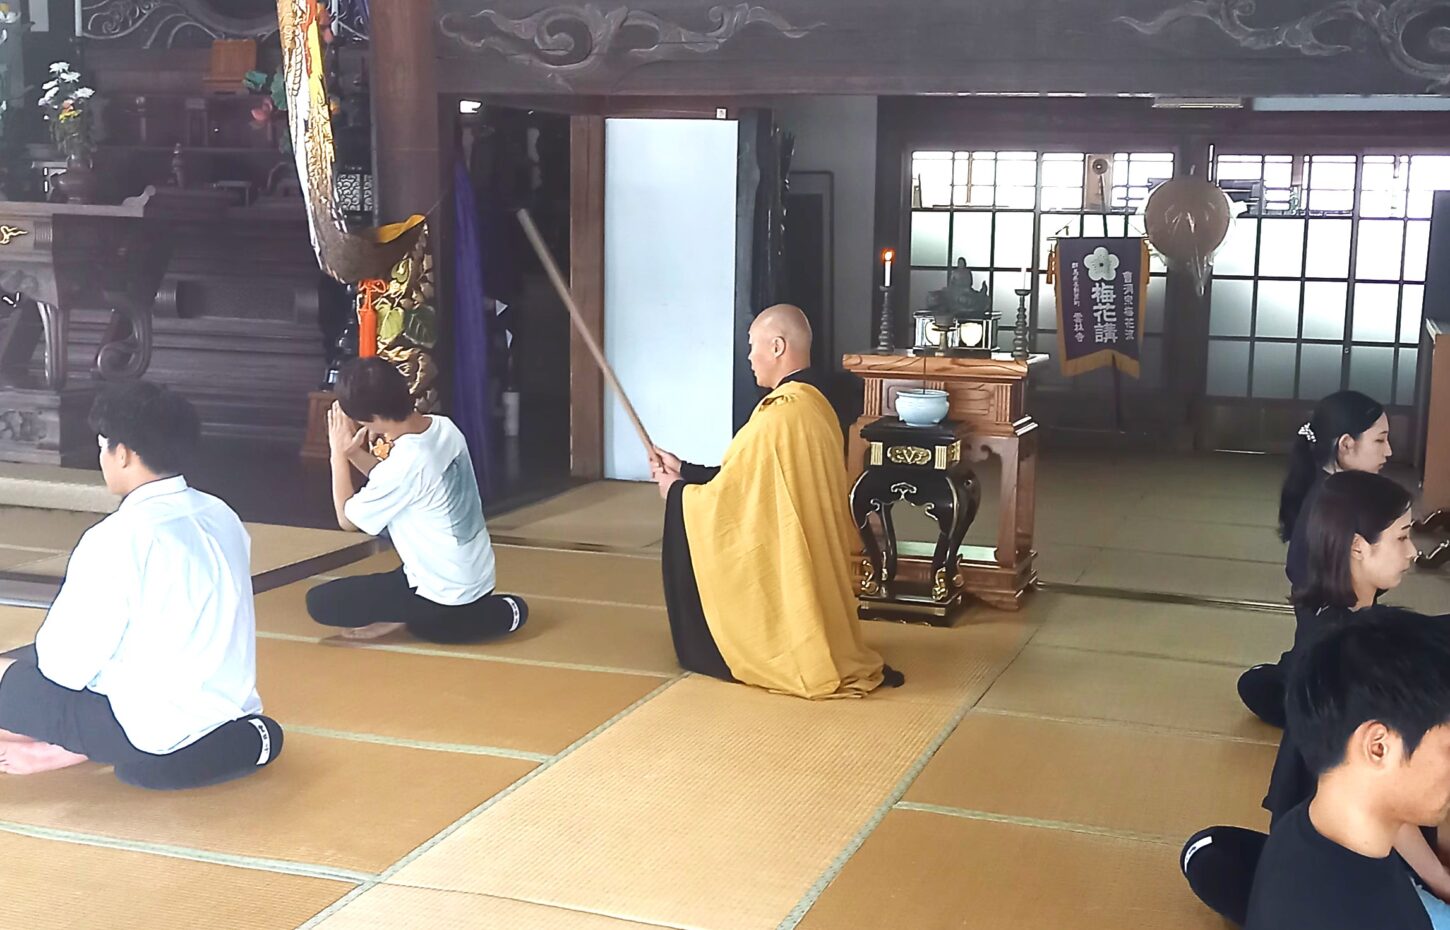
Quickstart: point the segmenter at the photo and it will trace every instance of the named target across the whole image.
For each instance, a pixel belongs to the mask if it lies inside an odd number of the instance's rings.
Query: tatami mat
[[[562,541],[637,549],[659,541],[663,534],[664,505],[655,484],[614,482],[608,486],[610,493],[584,494],[592,485],[563,495],[563,500],[551,502],[538,508],[526,508],[502,522],[496,522],[494,531],[503,537],[539,542]],[[571,499],[574,505],[562,511],[556,508]]]
[[[291,930],[347,893],[353,886],[338,882],[35,838],[0,832],[0,856],[4,876],[0,883],[0,926],[12,930],[259,930]]]
[[[1267,830],[1267,814],[1259,807],[1276,751],[1273,746],[1105,725],[1097,726],[975,713],[968,715],[908,791],[905,801],[1030,819],[1063,822],[1151,836],[1173,844],[1208,824],[1233,824]]]
[[[521,526],[557,517],[585,511],[598,505],[615,503],[623,496],[635,495],[641,503],[648,500],[647,491],[655,485],[642,483],[606,480],[587,483],[571,489],[548,499],[489,519],[490,531],[501,532],[511,532]],[[656,490],[654,498],[657,503],[659,498]],[[662,504],[657,504],[662,510]]]
[[[383,745],[288,732],[281,757],[272,766],[246,779],[202,790],[160,793],[131,788],[117,781],[109,768],[88,764],[41,777],[5,778],[0,793],[0,821],[126,840],[376,874],[534,767],[532,763],[520,760]],[[294,717],[282,714],[284,730]]]
[[[557,753],[660,685],[659,677],[581,671],[275,640],[265,638],[258,641],[259,690],[276,718],[295,724],[351,732],[365,732],[398,739],[487,747],[541,754]]]
[[[814,880],[864,826],[953,713],[942,705],[873,699],[807,702],[693,677],[675,684],[455,833],[394,876],[394,883],[504,896],[664,925],[712,930],[774,930]],[[959,695],[967,702],[984,688],[1010,653],[985,649],[957,660],[976,669]],[[559,856],[557,837],[571,836],[570,855]],[[600,868],[599,863],[629,863],[627,868]]]
[[[1282,570],[1286,555],[1286,544],[1279,539],[1275,530],[1265,526],[1166,519],[1146,509],[1140,514],[1127,516],[1102,542],[1108,548],[1142,552],[1230,559],[1269,563]],[[1281,585],[1286,595],[1289,585],[1285,579]]]
[[[1174,660],[1065,649],[1034,644],[1025,649],[980,702],[981,709],[1045,718],[1103,720],[1217,734],[1270,743],[1277,742],[1279,732],[1255,720],[1238,699],[1236,688],[1240,668]]]
[[[864,635],[908,681],[862,700],[813,703],[678,673],[664,609],[657,550],[662,508],[653,486],[598,483],[489,522],[496,538],[529,537],[534,545],[498,545],[498,588],[530,600],[531,620],[520,634],[473,646],[437,646],[400,637],[369,647],[320,643],[333,633],[305,616],[306,579],[258,596],[260,692],[289,735],[282,760],[256,777],[198,792],[158,795],[121,786],[110,771],[91,765],[32,779],[0,778],[0,854],[29,868],[0,880],[0,927],[296,928],[354,889],[313,924],[332,930],[476,927],[506,930],[792,930],[925,930],[1219,930],[1177,875],[1180,838],[1210,822],[1263,823],[1258,805],[1277,733],[1251,720],[1233,687],[1242,667],[1274,658],[1290,638],[1290,616],[1040,591],[1016,614],[975,607],[949,629],[872,622]],[[1040,573],[1051,581],[1283,602],[1282,549],[1271,532],[1282,463],[1262,459],[1067,455],[1044,458],[1038,542]],[[256,572],[287,566],[369,541],[363,535],[253,526]],[[37,554],[63,568],[68,535],[94,516],[34,520]],[[0,608],[0,649],[30,642],[42,612]],[[396,568],[390,551],[313,573],[330,578]],[[1450,582],[1419,575],[1397,595],[1431,602]],[[5,825],[46,836],[21,850]],[[361,887],[297,874],[385,882]],[[995,519],[985,514],[976,531],[991,535]],[[150,850],[124,853],[85,842]]]
[[[839,930],[856,927],[926,930],[1200,930],[1224,930],[1224,922],[1201,905],[1187,891],[1176,864],[1177,847],[1019,825],[975,821],[915,811],[893,811],[861,847],[799,925],[802,930]]]
[[[38,609],[4,606],[0,604],[0,653],[33,643],[36,632],[44,619],[44,612]]]
[[[529,617],[525,626],[518,632],[498,640],[471,645],[439,645],[401,636],[387,639],[386,648],[498,658],[505,661],[556,663],[672,676],[680,671],[673,650],[667,616],[663,608],[597,604],[528,594]],[[340,631],[316,624],[306,612],[305,595],[315,582],[305,581],[264,593],[256,597],[257,624],[260,632],[322,639],[336,635]]]
[[[640,556],[499,545],[496,549],[497,583],[499,593],[541,594],[562,598],[582,599],[594,602],[633,604],[658,607],[664,605],[660,562],[657,556]]]
[[[648,925],[592,914],[555,908],[502,898],[387,885],[380,885],[369,890],[317,925],[317,930],[395,930],[400,927],[437,928],[474,928],[481,930],[659,930],[658,925]]]
[[[40,550],[32,548],[22,548],[0,545],[0,571],[15,570],[20,566],[40,560],[48,560],[54,558],[54,554],[47,550]]]
[[[1034,645],[1181,659],[1224,665],[1242,669],[1258,663],[1274,661],[1292,644],[1294,621],[1292,615],[1073,595],[1042,591],[1035,599],[1034,612],[1041,617],[1042,626],[1033,639]]]
[[[1177,555],[1155,552],[1133,552],[1116,549],[1103,549],[1078,579],[1081,585],[1131,591],[1167,593],[1285,604],[1288,597],[1288,586],[1282,564]]]
[[[254,577],[301,563],[311,559],[355,548],[368,549],[376,547],[377,543],[373,538],[361,534],[264,524],[246,524],[252,540],[251,570]],[[82,533],[76,532],[68,542],[59,542],[53,547],[57,552],[35,551],[28,558],[10,565],[0,564],[0,568],[35,575],[58,578],[64,576],[69,560],[69,552]],[[65,528],[85,518],[95,523],[99,516],[51,511],[24,511],[19,508],[8,508],[29,515],[25,518],[39,528],[49,528],[50,536],[40,532],[35,538],[59,540]],[[5,562],[5,553],[0,550],[0,563]]]
[[[103,514],[9,506],[0,507],[0,545],[24,546],[59,551],[67,551],[74,546],[84,532],[103,518]]]
[[[1385,596],[1386,603],[1413,609],[1429,615],[1440,615],[1450,613],[1450,565],[1439,569],[1417,568],[1407,574],[1399,587]]]

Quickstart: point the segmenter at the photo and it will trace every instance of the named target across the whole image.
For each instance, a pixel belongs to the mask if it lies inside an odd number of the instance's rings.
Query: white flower
[[[44,90],[52,90],[58,88],[59,82],[57,81],[51,81],[44,84],[43,87]]]
[[[74,97],[81,100],[88,99],[94,95],[94,90],[87,87],[80,87],[74,93]]]
[[[60,79],[64,82],[73,83],[80,81],[81,76],[78,72],[68,71],[60,75]]]
[[[68,62],[56,62],[51,64],[49,69],[52,74],[59,74],[70,71],[71,67]]]
[[[20,19],[20,15],[18,13],[7,10],[0,13],[0,22],[11,24],[18,23]]]
[[[48,106],[54,101],[58,93],[57,88],[52,88],[45,93],[39,100],[39,104],[43,106]]]
[[[1090,255],[1085,258],[1083,264],[1087,268],[1089,279],[1096,281],[1111,281],[1115,279],[1120,260],[1117,256],[1112,254],[1104,247],[1099,247]]]

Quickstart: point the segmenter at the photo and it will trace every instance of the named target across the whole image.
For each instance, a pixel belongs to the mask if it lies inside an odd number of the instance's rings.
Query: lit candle
[[[1020,290],[1030,290],[1030,281],[1029,270],[1025,265],[1021,272],[1021,279]]]
[[[884,266],[884,275],[883,286],[889,288],[892,280],[892,271],[895,255],[894,250],[890,249],[885,249],[882,254]]]

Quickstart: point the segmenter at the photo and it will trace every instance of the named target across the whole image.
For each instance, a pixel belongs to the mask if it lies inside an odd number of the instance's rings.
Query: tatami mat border
[[[1254,745],[1277,746],[1280,741],[1276,738],[1261,739],[1203,730],[1195,730],[1145,723],[1093,717],[1078,717],[1038,714],[995,708],[975,707],[972,712],[986,715],[1037,720],[1070,725],[1097,726],[1173,735],[1205,740],[1233,742]]]
[[[372,888],[386,881],[464,826],[585,745],[686,676],[682,673],[666,681],[579,739],[549,760],[542,763],[509,786],[465,814],[394,863],[380,875],[368,879],[300,926],[297,930],[312,930]]]
[[[370,643],[363,640],[355,643],[339,644],[332,647],[468,660],[586,672],[616,674],[665,679],[672,679],[679,674],[655,670],[646,670],[502,655],[474,653],[402,644]],[[311,644],[321,644],[321,638],[295,634],[258,630],[257,638]]]
[[[215,852],[193,848],[144,842],[30,825],[8,821],[0,821],[0,831],[32,838],[122,851],[144,853],[163,857],[320,879],[347,882],[357,885],[377,879],[375,874],[326,866],[288,861]]]
[[[1221,598],[1163,592],[1157,592],[1094,586],[1060,582],[1048,582],[1039,580],[1035,585],[1037,589],[1047,592],[1155,603],[1216,608],[1225,608],[1281,614],[1293,614],[1291,604],[1260,601],[1249,599]]]
[[[901,801],[894,806],[894,810],[920,812],[955,817],[961,819],[989,822],[1062,832],[1077,833],[1166,846],[1178,846],[1182,841],[1164,835],[1141,833],[1135,831],[1117,830],[1068,822],[1033,818],[916,802]]]
[[[417,740],[366,733],[292,724],[285,726],[285,733],[295,733],[331,739],[429,751],[489,756],[541,763],[554,758],[549,755],[499,747]]]
[[[553,539],[544,539],[506,535],[491,535],[494,545],[509,546],[519,548],[604,554],[648,560],[659,560],[659,553],[650,551],[647,547],[621,546],[610,544],[575,542]],[[657,541],[648,545],[657,545]]]

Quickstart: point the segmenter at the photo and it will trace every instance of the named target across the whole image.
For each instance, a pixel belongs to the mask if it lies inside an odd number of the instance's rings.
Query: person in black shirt
[[[1413,835],[1443,873],[1444,866],[1419,829],[1440,825],[1450,814],[1450,626],[1406,612],[1383,612],[1370,619],[1360,618],[1323,633],[1292,660],[1287,695],[1288,720],[1306,765],[1318,778],[1314,798],[1302,802],[1278,819],[1258,861],[1244,930],[1433,930],[1430,909],[1441,910],[1440,902],[1413,877],[1421,866],[1407,861],[1406,836]]]
[[[1288,545],[1285,571],[1292,589],[1303,586],[1307,559],[1303,538],[1305,523],[1313,500],[1327,475],[1342,471],[1380,472],[1392,452],[1389,442],[1389,422],[1382,404],[1356,391],[1341,391],[1325,397],[1316,407],[1310,421],[1299,429],[1290,454],[1290,466],[1281,490],[1278,533]],[[1263,722],[1282,728],[1284,724],[1284,653],[1279,662],[1257,665],[1244,672],[1237,685],[1244,704]]]
[[[1379,593],[1397,587],[1416,555],[1409,537],[1410,496],[1401,486],[1386,478],[1362,472],[1346,472],[1326,477],[1304,524],[1305,574],[1294,598],[1301,613],[1294,646],[1283,663],[1291,672],[1305,651],[1329,630],[1388,617],[1404,617],[1420,623],[1434,623],[1416,614],[1375,605]],[[1191,887],[1206,904],[1235,923],[1243,923],[1255,867],[1264,842],[1263,834],[1234,827],[1214,827],[1196,834],[1186,844],[1181,865]],[[1316,776],[1301,752],[1292,721],[1286,727],[1264,804],[1275,823],[1314,794]],[[1410,831],[1401,838],[1401,851],[1428,884],[1440,894],[1450,897],[1450,875],[1420,834]]]

